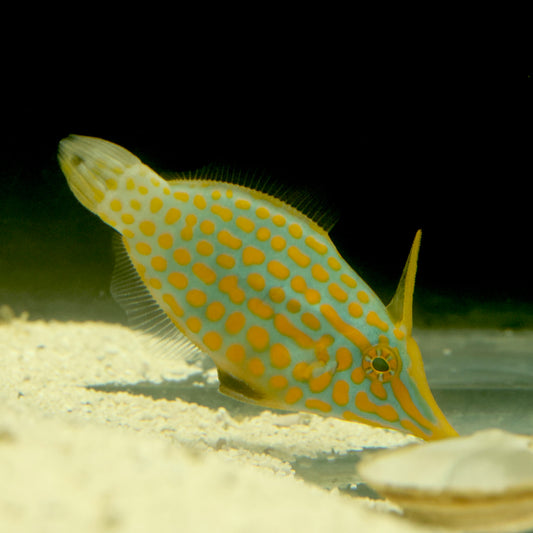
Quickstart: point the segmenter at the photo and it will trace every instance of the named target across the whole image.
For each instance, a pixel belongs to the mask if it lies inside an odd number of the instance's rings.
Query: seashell
[[[533,436],[519,435],[495,429],[490,429],[477,432],[469,436],[443,440],[425,444],[417,444],[376,453],[363,459],[358,466],[359,473],[365,482],[382,495],[401,507],[405,516],[418,521],[475,532],[520,532],[533,530]]]

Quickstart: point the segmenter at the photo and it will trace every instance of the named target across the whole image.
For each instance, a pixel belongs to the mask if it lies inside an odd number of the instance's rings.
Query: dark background
[[[312,76],[291,89],[280,78],[268,83],[262,77],[218,88],[214,79],[181,80],[172,87],[174,94],[162,104],[154,94],[144,100],[124,93],[60,105],[30,98],[5,104],[0,149],[0,304],[7,304],[18,314],[27,310],[31,318],[121,321],[125,318],[108,294],[112,266],[111,229],[82,207],[70,192],[56,162],[57,142],[70,133],[101,137],[123,145],[158,171],[184,171],[214,163],[245,171],[263,171],[282,183],[305,189],[331,207],[340,219],[329,234],[341,253],[386,303],[393,294],[417,228],[424,230],[415,295],[415,324],[422,326],[466,326],[512,328],[533,327],[533,304],[527,234],[532,224],[516,222],[515,206],[505,192],[512,189],[515,198],[521,195],[518,177],[508,162],[507,135],[494,111],[488,112],[474,94],[465,94],[456,87],[433,93],[431,85],[399,90],[391,81],[383,86],[366,86],[329,78],[327,84],[316,85]]]

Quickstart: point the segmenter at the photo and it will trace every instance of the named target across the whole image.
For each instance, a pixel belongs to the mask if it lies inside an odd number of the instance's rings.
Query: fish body
[[[386,308],[372,290],[340,255],[325,230],[295,208],[267,194],[236,184],[207,179],[181,179],[166,181],[124,148],[100,139],[72,135],[60,142],[59,161],[70,187],[80,202],[120,234],[127,254],[146,290],[172,323],[184,349],[195,348],[209,355],[218,369],[220,391],[240,400],[275,408],[306,411],[403,431],[429,440],[457,435],[435,403],[427,383],[420,352],[411,334],[411,310],[420,234],[416,238],[397,292],[391,304]]]

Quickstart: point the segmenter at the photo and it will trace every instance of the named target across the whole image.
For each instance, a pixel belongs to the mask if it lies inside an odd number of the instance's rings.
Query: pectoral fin
[[[419,229],[414,239],[410,253],[405,266],[398,286],[394,296],[387,307],[387,311],[397,327],[403,327],[407,335],[411,335],[412,327],[412,306],[418,255],[420,246],[422,232]]]

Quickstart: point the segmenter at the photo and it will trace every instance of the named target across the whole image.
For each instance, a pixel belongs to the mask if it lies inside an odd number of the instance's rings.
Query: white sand
[[[179,361],[150,356],[136,334],[123,327],[99,323],[31,322],[16,320],[0,327],[0,531],[22,532],[205,532],[257,533],[266,532],[370,532],[374,533],[438,531],[417,525],[394,513],[388,505],[350,497],[335,490],[330,492],[296,479],[288,461],[297,456],[313,457],[324,451],[340,454],[363,447],[403,444],[417,439],[394,432],[329,418],[297,414],[277,415],[265,410],[261,415],[236,421],[224,408],[214,410],[178,399],[171,402],[133,394],[103,392],[84,388],[88,385],[181,379],[199,370]]]

